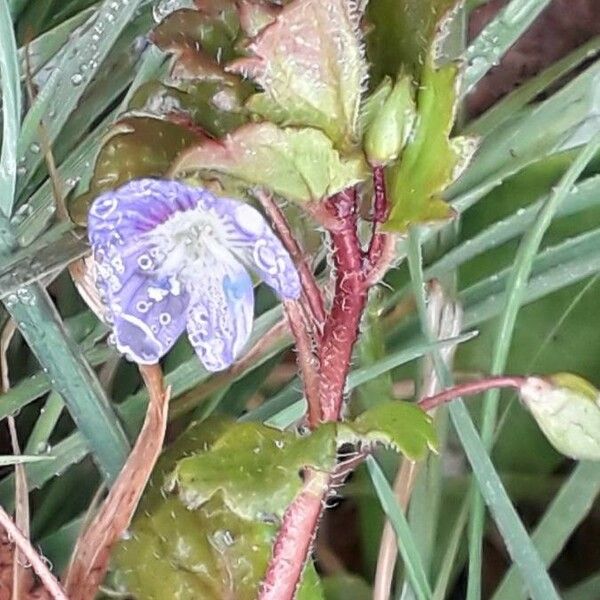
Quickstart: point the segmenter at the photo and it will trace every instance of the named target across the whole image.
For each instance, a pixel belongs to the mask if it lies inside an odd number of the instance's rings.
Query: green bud
[[[410,76],[402,76],[397,81],[387,99],[366,130],[364,140],[364,147],[368,160],[372,165],[381,166],[389,163],[397,159],[406,143],[415,123],[416,115],[416,109],[414,100],[411,80]]]
[[[551,444],[562,454],[578,460],[600,460],[600,392],[587,381],[573,374],[560,373],[547,378],[529,377],[520,390],[521,398]]]
[[[369,128],[375,117],[375,116],[379,114],[392,91],[393,85],[392,80],[389,76],[385,76],[374,91],[366,98],[362,104],[359,117],[360,121],[361,131],[365,131]]]

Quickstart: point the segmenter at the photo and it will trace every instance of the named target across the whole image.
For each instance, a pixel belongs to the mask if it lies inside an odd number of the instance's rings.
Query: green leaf
[[[367,410],[350,423],[342,423],[338,425],[338,443],[351,442],[360,440],[362,444],[382,444],[402,453],[412,460],[418,460],[424,458],[429,450],[434,450],[437,445],[437,436],[431,417],[413,403],[397,401],[392,401],[377,405]]]
[[[217,600],[233,596],[240,600],[254,600],[257,596],[258,586],[266,571],[277,529],[276,524],[246,519],[227,507],[220,491],[200,507],[191,510],[175,495],[164,496],[161,486],[166,475],[187,456],[209,454],[222,437],[235,430],[231,422],[211,418],[206,421],[194,423],[161,455],[130,529],[130,536],[119,545],[113,557],[114,574],[112,578],[116,588],[126,591],[138,600],[176,597],[186,600],[200,599]],[[297,596],[298,600],[322,600],[323,596],[313,565],[308,564]],[[236,464],[237,457],[233,456],[230,464]],[[220,476],[227,479],[228,473],[223,471]]]
[[[140,514],[130,527],[131,539],[121,543],[113,557],[115,588],[125,590],[139,600],[151,600],[157,598],[166,598],[218,600],[234,596],[237,600],[255,600],[260,582],[266,571],[277,529],[273,524],[247,520],[232,512],[216,497],[199,509],[190,510],[181,503],[177,497],[172,496],[165,499],[149,514]],[[298,600],[319,600],[323,598],[314,567],[309,563],[297,596]]]
[[[241,59],[230,65],[230,70],[244,74],[262,87],[262,92],[250,98],[248,108],[265,118],[283,125],[311,126],[323,130],[342,151],[355,147],[359,137],[358,120],[361,91],[366,78],[366,65],[361,48],[359,29],[360,15],[356,6],[344,0],[295,0],[284,7],[273,23],[266,27],[249,45],[250,57]]]
[[[449,138],[455,119],[457,68],[451,65],[436,69],[431,63],[425,67],[417,99],[418,120],[413,134],[398,163],[388,168],[387,179],[391,210],[389,218],[385,225],[386,230],[406,232],[410,225],[448,219],[453,213],[449,205],[442,199],[441,194],[449,184],[457,178],[464,168],[475,150],[475,141],[471,138]]]
[[[335,464],[336,454],[335,425],[323,426],[311,435],[303,437],[260,424],[250,423],[239,423],[231,426],[213,445],[209,451],[181,460],[166,485],[170,489],[177,489],[181,501],[191,510],[201,506],[219,492],[229,509],[245,519],[264,519],[272,515],[280,517],[302,487],[301,470],[308,466],[329,472]]]
[[[143,86],[132,96],[129,108],[133,113],[162,118],[176,124],[187,125],[191,128],[195,126],[214,137],[219,137],[237,128],[247,121],[246,111],[243,107],[243,99],[246,94],[235,79],[222,77],[218,74],[211,79],[205,80],[188,77],[181,73],[176,77],[170,77],[168,84],[155,81],[149,82]]]
[[[14,201],[17,172],[17,143],[20,125],[21,101],[20,75],[16,42],[9,9],[5,0],[0,0],[0,87],[2,102],[2,142],[0,160],[0,210],[6,217],[10,217]]]
[[[342,158],[334,148],[332,142],[321,132],[315,129],[278,128],[273,123],[247,124],[221,140],[207,140],[183,153],[176,160],[172,168],[173,172],[178,175],[191,171],[210,172],[236,178],[250,186],[264,186],[283,197],[299,202],[316,201],[331,195],[366,178],[366,166],[361,156]]]
[[[432,47],[438,38],[443,37],[447,27],[442,23],[444,16],[449,14],[458,3],[457,0],[371,0],[368,5],[367,16],[369,23],[373,25],[372,31],[367,37],[367,53],[372,65],[372,78],[377,84],[384,75],[396,77],[400,71],[412,75],[415,82],[420,80],[423,67],[427,62]]]
[[[202,6],[202,10],[182,9],[172,12],[156,26],[151,35],[152,40],[158,47],[175,55],[175,64],[193,54],[202,53],[220,63],[230,60],[238,55],[233,45],[239,32],[239,22],[235,2],[227,0],[218,0],[210,3],[204,2]]]
[[[76,223],[85,225],[90,204],[98,194],[108,189],[112,189],[132,179],[142,177],[163,176],[178,153],[198,140],[196,133],[173,122],[149,117],[126,117],[115,124],[109,133],[97,159],[89,191],[71,201],[69,209],[71,216]],[[160,138],[160,144],[156,143]]]

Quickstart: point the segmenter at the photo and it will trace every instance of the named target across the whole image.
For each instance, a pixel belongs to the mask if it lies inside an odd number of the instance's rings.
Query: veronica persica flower
[[[231,365],[244,347],[251,333],[254,308],[253,285],[247,269],[254,272],[283,299],[297,299],[300,294],[300,281],[292,259],[259,212],[246,203],[213,195],[204,189],[169,180],[140,179],[132,181],[115,190],[100,195],[93,203],[88,216],[88,232],[94,257],[96,284],[106,308],[106,319],[113,327],[115,344],[129,359],[142,364],[155,364],[171,347],[186,329],[190,341],[203,364],[209,371],[219,371]]]

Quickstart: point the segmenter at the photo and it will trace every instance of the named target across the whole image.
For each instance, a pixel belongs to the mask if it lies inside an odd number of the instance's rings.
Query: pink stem
[[[304,255],[287,222],[283,213],[270,194],[259,190],[255,194],[272,221],[278,235],[291,256],[298,270],[302,285],[302,292],[314,320],[319,330],[321,329],[326,317],[322,294],[316,282],[313,272],[308,266]]]
[[[301,575],[308,558],[317,527],[323,508],[323,502],[329,486],[329,478],[325,473],[309,470],[305,476],[305,482],[302,490],[285,512],[282,523],[273,547],[273,558],[270,563],[258,596],[258,600],[288,600],[294,598]]]
[[[387,235],[378,231],[379,224],[384,223],[387,217],[389,211],[385,183],[385,173],[383,167],[374,167],[372,172],[374,194],[373,205],[373,231],[367,254],[369,264],[373,266],[379,261],[383,251]]]
[[[461,384],[443,391],[433,396],[427,397],[417,403],[426,412],[430,411],[442,405],[462,396],[473,395],[495,388],[515,388],[520,389],[526,381],[526,377],[516,376],[497,376]]]
[[[326,321],[322,340],[319,349],[320,371],[320,400],[322,421],[337,421],[340,417],[343,401],[343,393],[353,347],[358,336],[360,320],[365,306],[367,295],[361,250],[357,232],[357,204],[356,189],[351,188],[332,196],[326,203],[329,211],[337,216],[337,228],[330,231],[333,248],[333,255],[336,277],[335,292],[330,312]]]
[[[305,325],[302,315],[300,304],[295,301],[285,301],[284,306],[288,319],[296,344],[298,366],[302,375],[304,387],[308,408],[307,420],[309,428],[313,429],[320,423],[319,380],[318,375],[315,365],[316,360],[312,348],[312,340],[309,331]]]
[[[365,307],[369,285],[373,282],[372,276],[367,280],[366,272],[381,261],[385,248],[390,246],[388,236],[374,232],[369,252],[369,259],[365,262],[357,230],[357,188],[349,188],[332,196],[319,207],[320,222],[325,223],[331,237],[335,275],[335,292],[330,311],[326,318],[322,336],[318,341],[319,377],[318,402],[320,410],[320,421],[339,421],[343,405],[344,390],[353,348],[358,336],[360,320]],[[285,512],[273,549],[273,553],[259,595],[259,600],[291,600],[294,596],[308,557],[331,481],[329,475],[309,470],[302,490]],[[385,219],[387,204],[383,182],[383,169],[374,173],[375,198],[374,203],[374,227]],[[309,401],[309,420],[312,428],[316,425],[313,418],[313,403]],[[303,341],[301,333],[295,332],[299,352]]]

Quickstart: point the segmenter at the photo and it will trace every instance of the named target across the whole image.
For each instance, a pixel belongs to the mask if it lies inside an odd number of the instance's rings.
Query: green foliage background
[[[137,175],[163,173],[179,152],[191,143],[186,131],[166,118],[164,106],[150,100],[176,98],[202,127],[218,135],[245,122],[243,111],[226,115],[193,109],[216,92],[205,83],[190,87],[185,75],[167,85],[169,39],[155,47],[142,41],[154,26],[152,3],[142,0],[124,2],[0,0],[0,61],[2,65],[3,153],[0,175],[0,293],[3,322],[12,316],[20,332],[8,352],[12,388],[1,397],[0,418],[16,413],[23,453],[52,459],[25,465],[32,504],[32,537],[59,571],[65,566],[86,511],[98,486],[115,478],[143,418],[146,396],[134,368],[120,360],[105,341],[106,330],[81,300],[66,271],[67,264],[88,251],[81,230],[88,202],[101,190]],[[460,226],[426,227],[398,249],[409,258],[388,276],[389,287],[373,302],[392,313],[381,329],[367,322],[350,382],[357,405],[375,394],[389,396],[390,384],[418,372],[423,356],[438,348],[422,333],[417,310],[396,321],[392,309],[413,296],[420,303],[422,277],[439,277],[464,305],[464,331],[479,330],[479,336],[460,345],[455,364],[456,372],[488,373],[498,342],[498,327],[513,301],[521,306],[505,368],[510,373],[576,372],[599,386],[600,337],[595,327],[600,263],[600,163],[597,155],[562,198],[542,245],[526,266],[533,271],[521,299],[509,274],[524,233],[535,226],[537,212],[598,131],[599,39],[594,39],[508,96],[475,121],[461,123],[452,134],[481,137],[479,152],[457,183],[431,189],[461,214]],[[492,481],[487,500],[502,536],[517,549],[512,567],[493,597],[502,600],[525,597],[520,578],[542,599],[547,583],[541,563],[551,565],[600,493],[600,468],[593,463],[570,464],[552,450],[527,413],[508,395],[502,402],[491,464],[463,408],[438,419],[439,436],[454,448],[461,442],[479,482]],[[361,469],[343,494],[357,503],[364,568],[359,583],[346,573],[325,579],[322,594],[333,600],[370,587],[384,507],[398,528],[404,568],[399,570],[398,597],[446,598],[467,562],[466,508],[473,500],[464,475],[442,474],[439,458],[431,457],[417,485],[418,507],[410,510],[406,524],[394,509],[387,484],[373,466]],[[282,384],[263,383],[286,359],[291,340],[286,337],[265,350],[256,363],[242,373],[210,379],[184,341],[178,344],[163,363],[173,392],[172,419],[175,433],[213,414],[287,427],[302,413],[297,379]],[[434,35],[425,2],[407,1],[403,14],[388,0],[371,0],[367,12],[374,26],[367,39],[373,86],[385,75],[397,75],[397,57],[406,55],[416,74],[427,61],[424,48],[415,48],[396,33],[422,25],[426,42]],[[464,14],[458,14],[446,52],[467,62],[461,89],[464,96],[549,2],[540,0],[513,0],[474,43],[463,51]],[[44,142],[50,143],[75,225],[56,222],[55,193],[44,160]],[[267,291],[259,289],[253,340],[259,340],[282,316]],[[501,493],[502,480],[515,504],[526,498],[544,513],[529,538]],[[213,22],[208,47],[233,49],[226,13]],[[292,222],[311,252],[319,248],[320,240],[290,208]],[[0,504],[11,509],[14,501],[14,475],[7,472],[0,482]],[[585,581],[578,587],[560,592],[573,599],[595,598],[596,586]],[[38,95],[31,105],[24,94],[25,54]],[[390,477],[398,460],[384,451],[378,457]],[[133,122],[119,116],[130,107],[147,113]],[[246,413],[246,404],[259,391],[265,402]],[[242,103],[250,91],[234,84],[234,96]],[[469,598],[478,598],[478,582],[470,579]],[[567,73],[573,78],[557,90],[552,86]],[[470,553],[473,573],[482,557]],[[404,574],[422,572],[424,579],[404,578]],[[432,5],[441,14],[451,2]],[[486,534],[477,526],[469,539]],[[48,140],[40,139],[40,120]],[[240,191],[235,181],[226,189]],[[470,414],[479,423],[478,408]]]

